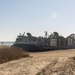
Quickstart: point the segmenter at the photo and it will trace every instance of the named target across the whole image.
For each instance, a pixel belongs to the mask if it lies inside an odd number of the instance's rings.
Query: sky
[[[70,34],[75,33],[75,0],[0,0],[0,41],[15,41],[16,38],[19,33],[21,33],[25,32],[25,33],[29,32],[34,36],[44,36],[44,32],[47,31],[49,35],[53,32],[57,32],[61,35],[65,37],[69,36]]]

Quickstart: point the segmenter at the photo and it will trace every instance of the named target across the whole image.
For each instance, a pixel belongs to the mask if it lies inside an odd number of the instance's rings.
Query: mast
[[[45,36],[47,39],[48,35],[48,32],[46,30],[45,32]]]

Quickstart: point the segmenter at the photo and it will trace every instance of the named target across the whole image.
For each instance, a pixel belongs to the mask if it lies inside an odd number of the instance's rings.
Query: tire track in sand
[[[75,60],[74,59],[70,59],[66,58],[68,59],[63,58],[59,58],[57,61],[57,59],[53,61],[48,65],[44,68],[38,73],[35,75],[75,75]]]
[[[56,59],[54,60],[44,68],[39,72],[35,75],[51,75],[52,71],[52,70],[56,64],[57,64],[59,59]]]

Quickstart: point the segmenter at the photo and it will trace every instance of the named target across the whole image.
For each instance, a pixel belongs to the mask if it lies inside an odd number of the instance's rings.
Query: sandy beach
[[[4,48],[8,48],[12,46],[10,45],[0,45],[0,49]]]
[[[75,75],[75,60],[74,60],[71,58],[75,56],[75,49],[70,49],[68,50],[60,50],[52,51],[42,52],[38,52],[34,53],[36,52],[32,53],[34,52],[29,53],[30,55],[30,57],[24,58],[17,60],[13,60],[15,61],[8,62],[1,64],[0,65],[0,75]]]

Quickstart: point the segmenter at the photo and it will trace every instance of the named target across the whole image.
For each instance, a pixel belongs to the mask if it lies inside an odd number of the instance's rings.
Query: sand
[[[12,46],[10,45],[0,45],[0,49],[4,48],[8,48]]]
[[[31,57],[19,59],[20,60],[16,60],[2,64],[0,64],[0,75],[75,75],[75,60],[74,60],[71,58],[75,56],[75,49],[70,49],[68,50],[60,50],[54,51],[40,52],[34,53],[36,52],[32,53],[34,52],[29,53]]]

